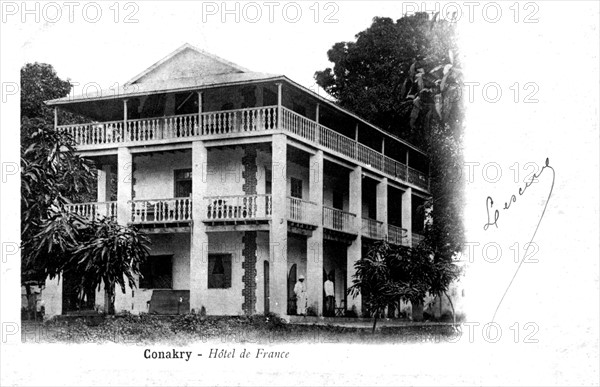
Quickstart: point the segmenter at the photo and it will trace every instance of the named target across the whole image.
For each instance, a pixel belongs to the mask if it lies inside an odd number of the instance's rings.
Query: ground
[[[392,320],[379,322],[376,331],[372,332],[372,322],[366,320],[334,325],[321,320],[288,323],[274,315],[260,315],[249,317],[204,317],[197,315],[167,316],[155,316],[144,314],[107,317],[82,318],[78,317],[53,319],[44,323],[24,321],[22,327],[22,343],[108,343],[113,342],[131,344],[174,344],[185,345],[195,342],[247,343],[268,344],[325,342],[330,343],[408,343],[449,341],[458,334],[451,323],[423,323],[419,324]]]

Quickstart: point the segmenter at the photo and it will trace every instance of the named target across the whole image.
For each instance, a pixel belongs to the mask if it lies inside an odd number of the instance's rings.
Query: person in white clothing
[[[296,283],[294,288],[294,292],[296,296],[297,315],[306,315],[307,311],[307,300],[306,285],[304,282],[304,276],[300,275]]]
[[[325,300],[325,316],[333,317],[335,314],[335,297],[334,284],[331,279],[330,275],[324,284]]]

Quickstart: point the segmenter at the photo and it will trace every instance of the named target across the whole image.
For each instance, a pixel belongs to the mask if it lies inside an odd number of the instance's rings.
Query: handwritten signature
[[[545,213],[551,196],[553,191],[555,180],[555,169],[549,165],[549,160],[547,157],[544,165],[538,174],[534,174],[529,182],[525,182],[525,187],[519,188],[518,193],[520,197],[526,192],[527,188],[533,184],[543,173],[547,169],[552,171],[552,182],[545,205],[526,250],[517,267],[504,293],[497,306],[492,319],[493,322],[504,299],[509,290],[521,267],[528,252],[529,248],[532,244]],[[487,222],[482,228],[487,231],[489,227],[493,225],[498,229],[498,220],[500,217],[500,212],[497,208],[494,212],[493,221],[490,218],[490,211],[494,204],[493,200],[489,195],[486,199]],[[508,202],[505,201],[503,210],[507,210],[511,208],[511,205],[517,201],[517,197],[513,194]]]

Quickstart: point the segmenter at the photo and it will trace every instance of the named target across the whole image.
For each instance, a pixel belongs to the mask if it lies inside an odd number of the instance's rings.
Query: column
[[[132,154],[129,148],[125,147],[119,147],[117,157],[117,165],[118,171],[117,178],[117,222],[122,225],[126,225],[132,221],[132,204],[131,204],[133,188],[133,161]],[[114,305],[115,314],[123,310],[132,311],[133,298],[135,290],[126,285],[125,288],[125,293],[123,293],[121,288],[117,285],[114,291],[115,296]]]
[[[118,201],[117,206],[117,221],[123,225],[127,225],[132,219],[132,204],[129,202],[132,200],[133,184],[133,161],[132,154],[129,148],[125,147],[120,147],[118,150],[117,161],[118,165],[117,184],[117,197]]]
[[[383,236],[387,236],[388,210],[388,178],[384,178],[376,185],[376,220],[383,222],[382,229],[381,231]]]
[[[314,214],[310,214],[319,226],[313,231],[311,236],[307,238],[307,270],[306,277],[307,287],[308,305],[313,307],[319,316],[323,314],[323,287],[324,283],[323,272],[323,228],[322,224],[323,214],[323,152],[319,149],[316,154],[310,156],[309,175],[309,193],[310,201],[315,203],[314,208]]]
[[[282,83],[276,83],[277,89],[277,127],[278,131],[283,129],[283,124],[282,119],[283,121],[282,110]]]
[[[208,153],[203,141],[194,141],[192,144],[192,216],[190,258],[190,308],[199,313],[202,307],[207,305],[208,273],[208,236],[204,222],[202,222],[203,214],[206,204],[203,199],[206,192],[207,184]],[[210,314],[211,310],[205,311]]]
[[[408,246],[412,247],[412,188],[407,188],[402,195],[402,228],[406,229],[408,237],[407,242]]]
[[[357,237],[348,248],[347,253],[347,288],[352,287],[352,278],[355,272],[354,263],[362,258],[362,238],[361,234],[362,218],[362,167],[356,166],[349,176],[349,212],[355,214],[354,225],[354,229],[357,233]],[[361,294],[356,297],[348,296],[347,301],[347,309],[350,310],[354,307],[360,317],[361,311]]]
[[[275,134],[272,138],[272,217],[269,238],[270,236],[270,262],[269,291],[270,295],[269,306],[271,311],[282,316],[287,315],[287,175],[286,171],[287,157],[287,143],[286,136],[282,134]]]

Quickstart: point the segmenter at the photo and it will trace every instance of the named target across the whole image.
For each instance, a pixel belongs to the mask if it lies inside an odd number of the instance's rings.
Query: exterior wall
[[[207,190],[205,196],[226,195],[244,195],[242,174],[243,170],[242,165],[242,158],[244,155],[244,149],[241,147],[232,148],[212,148],[208,150]]]
[[[205,307],[207,314],[214,315],[244,315],[242,307],[243,301],[242,291],[244,287],[242,279],[244,272],[242,267],[243,257],[242,255],[243,243],[242,239],[244,232],[217,232],[215,233],[208,233],[209,244],[208,245],[208,253],[229,253],[232,257],[231,287],[224,289],[206,289]],[[208,261],[201,264],[208,266]]]
[[[162,199],[174,197],[174,170],[191,168],[191,152],[178,152],[150,155],[143,155],[135,156],[134,183],[135,199]],[[233,148],[212,148],[208,150],[207,188],[205,196],[228,195],[243,195],[243,174],[244,170],[242,160],[244,153],[244,147],[237,147]],[[270,164],[270,157],[261,151],[257,151],[257,194],[265,194],[265,167]]]
[[[291,195],[291,178],[298,179],[302,181],[302,200],[309,200],[309,171],[308,167],[300,165],[291,161],[287,163],[287,173],[286,194],[289,198]]]
[[[191,152],[177,152],[175,153],[134,155],[134,164],[135,166],[133,174],[134,182],[133,186],[135,194],[133,199],[160,199],[173,198],[175,194],[174,189],[174,170],[191,168]]]
[[[175,233],[171,234],[158,234],[149,236],[151,241],[150,250],[150,255],[173,255],[172,265],[172,282],[173,290],[190,290],[190,284],[189,270],[190,264],[190,235],[186,233]],[[139,287],[139,277],[136,281],[136,289],[127,288],[125,295],[118,286],[116,290],[118,295],[115,299],[115,312],[127,311],[134,313],[148,312],[148,301],[151,300],[153,289],[143,289]],[[100,304],[99,301],[103,304],[104,296],[96,293],[96,304]]]

